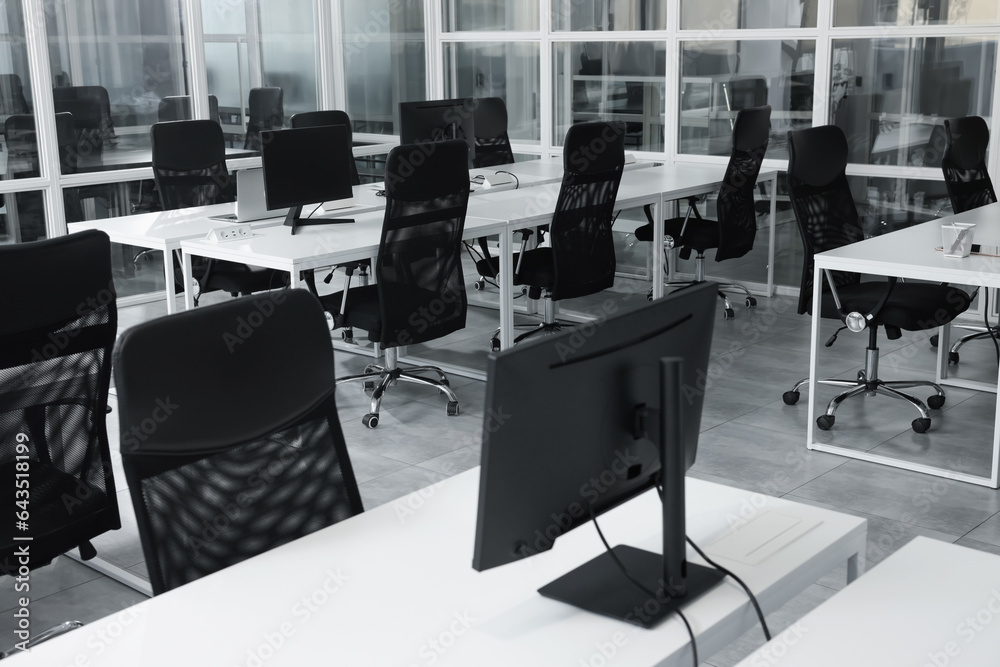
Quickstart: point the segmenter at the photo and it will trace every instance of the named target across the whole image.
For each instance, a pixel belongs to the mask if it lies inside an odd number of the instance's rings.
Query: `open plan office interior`
[[[502,665],[988,665],[1000,654],[999,206],[990,176],[1000,173],[996,116],[1000,0],[681,0],[675,3],[638,0],[16,0],[0,8],[0,469],[9,506],[0,535],[0,649],[14,665],[301,664]]]

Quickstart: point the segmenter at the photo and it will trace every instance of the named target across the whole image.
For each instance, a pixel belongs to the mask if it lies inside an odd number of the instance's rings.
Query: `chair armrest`
[[[890,275],[887,279],[887,287],[886,291],[876,305],[867,313],[858,313],[863,319],[865,327],[858,329],[848,324],[848,327],[853,331],[860,331],[867,327],[867,323],[877,316],[889,300],[899,278]],[[843,305],[839,295],[830,270],[825,268],[823,272],[827,283],[830,287],[831,293],[841,318],[846,323],[853,312],[847,312]]]

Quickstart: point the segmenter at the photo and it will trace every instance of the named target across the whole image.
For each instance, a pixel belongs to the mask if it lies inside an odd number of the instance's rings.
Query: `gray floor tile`
[[[119,567],[128,568],[144,560],[141,545],[138,539],[138,530],[129,490],[119,491],[117,497],[122,525],[121,529],[107,532],[95,538],[91,542],[97,551],[99,557],[108,562]]]
[[[27,583],[32,600],[36,600],[60,593],[87,582],[102,577],[98,572],[62,555],[57,558],[49,565],[31,571],[30,579]],[[17,583],[13,577],[3,577],[0,581],[0,610],[5,612],[14,609],[17,605],[17,600],[24,595],[24,591],[19,591],[14,588]],[[3,637],[5,642],[11,636],[6,633]],[[0,650],[4,650],[8,646],[3,646]]]
[[[418,467],[430,469],[448,476],[452,476],[480,465],[481,455],[481,446],[476,445],[462,448],[423,462]]]
[[[1000,514],[996,514],[988,519],[968,533],[964,537],[981,543],[985,543],[1000,547]]]
[[[421,467],[412,466],[369,481],[359,486],[364,508],[370,509],[395,500],[410,493],[423,489],[448,478],[445,474]],[[415,507],[401,506],[401,513],[406,514],[406,507],[413,511]],[[428,490],[427,495],[431,494],[433,490]]]
[[[410,464],[369,451],[363,447],[352,446],[349,442],[348,452],[357,483],[361,484],[375,478],[409,467]]]
[[[473,414],[462,414],[447,417],[444,405],[436,407],[420,402],[412,402],[381,412],[379,426],[375,429],[368,429],[362,426],[360,418],[342,422],[345,438],[352,452],[360,449],[409,464],[415,465],[449,452],[481,442],[482,418]]]
[[[993,544],[982,542],[968,538],[962,538],[954,543],[956,544],[981,551],[1000,555],[1000,546]]]

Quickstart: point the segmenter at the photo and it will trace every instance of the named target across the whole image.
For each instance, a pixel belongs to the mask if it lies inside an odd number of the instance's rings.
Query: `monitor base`
[[[354,223],[355,219],[345,218],[322,218],[300,217],[302,206],[297,206],[291,208],[286,216],[284,223],[285,226],[291,227],[291,235],[295,235],[297,228],[305,226],[322,225],[350,223]]]
[[[663,559],[661,555],[624,545],[618,545],[612,549],[632,577],[657,594],[654,599],[626,579],[610,555],[606,552],[539,589],[541,595],[596,613],[647,628],[653,628],[672,615],[677,608],[705,593],[722,581],[726,575],[713,568],[687,563],[687,595],[681,598],[669,598],[663,592]]]

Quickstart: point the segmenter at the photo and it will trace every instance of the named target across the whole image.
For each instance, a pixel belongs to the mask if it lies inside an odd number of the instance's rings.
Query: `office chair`
[[[600,122],[578,123],[569,128],[564,143],[564,173],[549,231],[550,246],[525,250],[523,239],[513,278],[514,285],[527,285],[529,299],[544,299],[544,318],[542,322],[515,339],[515,343],[537,333],[559,330],[561,326],[555,319],[554,301],[593,294],[613,286],[616,261],[611,229],[614,219],[614,206],[624,166],[624,122]],[[491,349],[498,350],[500,345],[498,328],[491,339]],[[604,145],[604,150],[598,151],[592,147]]]
[[[0,111],[3,115],[28,114],[30,110],[26,99],[24,95],[22,82],[18,74],[0,74]]]
[[[333,353],[325,317],[315,297],[304,290],[291,290],[242,298],[146,322],[124,332],[114,350],[114,369],[122,437],[122,457],[154,596],[361,513],[362,504],[336,410]]]
[[[459,414],[459,403],[443,371],[433,366],[412,367],[405,371],[398,367],[398,347],[431,341],[463,328],[466,322],[467,303],[461,261],[461,242],[469,196],[468,145],[463,139],[437,143],[432,153],[419,144],[402,145],[393,149],[387,157],[385,184],[386,206],[379,250],[375,265],[376,284],[350,288],[350,273],[343,291],[321,298],[324,308],[332,314],[336,327],[357,327],[368,332],[369,340],[379,344],[385,354],[385,366],[371,364],[365,370],[365,374],[338,378],[337,384],[360,381],[372,391],[370,410],[361,420],[367,428],[378,426],[381,399],[388,388],[400,380],[433,387],[448,397],[447,415]],[[436,373],[439,380],[419,376],[420,372]],[[422,160],[419,170],[411,168]]]
[[[228,172],[225,159],[225,142],[220,124],[210,120],[191,120],[156,123],[150,128],[153,175],[163,210],[168,210],[235,201],[235,183]],[[288,273],[226,261],[199,260],[193,268],[198,285],[197,303],[200,295],[210,291],[223,290],[235,296],[281,287],[288,283]]]
[[[38,177],[40,173],[39,164],[39,157],[35,119],[33,115],[11,115],[4,122],[4,134],[6,138],[7,156],[7,169],[5,178],[12,179]],[[78,171],[79,156],[76,152],[76,134],[73,116],[68,113],[55,113],[60,169],[62,174],[72,174]],[[68,221],[76,221],[84,219],[79,194],[86,190],[82,188],[64,188],[63,193],[65,212]],[[26,216],[37,216],[39,221],[38,226],[44,229],[44,213],[40,210],[34,210],[31,204],[32,198],[24,199],[21,192],[13,195],[18,204],[18,214],[22,219]]]
[[[73,108],[64,108],[68,102],[87,100],[93,101],[97,106],[96,111],[88,111],[86,121],[75,115],[78,131],[83,128],[93,131],[89,133],[99,135],[101,144],[115,144],[118,140],[114,128],[109,95],[106,88],[102,86],[68,86],[53,88],[53,97],[57,112],[66,111],[73,112]],[[80,105],[74,105],[79,109]]]
[[[179,96],[165,96],[160,102],[158,109],[158,122],[165,122],[179,120],[190,120],[194,118],[191,103],[191,98],[188,94]],[[215,95],[209,95],[209,120],[220,123],[218,100]]]
[[[997,202],[997,197],[986,166],[989,132],[986,122],[979,116],[945,119],[946,148],[940,160],[947,190],[955,214]],[[969,340],[990,339],[998,334],[998,328],[962,324],[955,327],[975,332],[964,336],[953,343],[948,353],[948,362],[957,364],[961,360],[959,351]],[[930,339],[931,347],[938,347],[938,337],[935,333]]]
[[[899,339],[902,330],[917,331],[934,328],[949,322],[969,307],[971,299],[964,291],[945,285],[899,282],[893,276],[886,281],[861,282],[860,274],[826,270],[823,286],[821,317],[845,321],[844,327],[856,332],[867,330],[868,340],[864,370],[859,372],[856,380],[819,379],[819,383],[847,388],[829,402],[826,412],[816,420],[820,429],[828,430],[834,425],[837,408],[849,397],[883,394],[909,402],[921,415],[910,424],[915,433],[925,433],[932,425],[927,409],[938,409],[945,404],[945,392],[931,380],[885,381],[878,376],[879,351],[877,341],[879,327],[883,327],[889,340]],[[789,162],[787,179],[790,199],[800,232],[805,254],[799,296],[798,313],[810,313],[813,297],[813,255],[864,239],[863,232],[846,175],[848,144],[843,131],[835,126],[822,126],[788,133]],[[900,390],[920,386],[931,387],[935,392],[926,403]],[[783,394],[783,401],[790,406],[798,401],[801,388],[809,382],[808,377]],[[837,334],[826,344],[831,346]]]
[[[244,149],[261,151],[260,136],[260,131],[281,129],[284,121],[283,102],[283,92],[281,88],[275,87],[251,88],[249,95],[249,116],[244,145]]]
[[[31,535],[28,567],[33,569],[50,563],[54,558],[77,547],[84,561],[97,555],[89,540],[121,526],[105,421],[111,373],[111,353],[117,330],[116,295],[112,278],[110,239],[104,232],[92,230],[37,242],[0,246],[0,280],[17,288],[0,291],[0,404],[0,471],[11,499],[28,500],[19,510],[26,510],[28,530],[17,531],[13,515],[0,529],[0,574],[16,574],[19,563],[17,536]],[[30,487],[18,485],[16,473],[28,471]],[[16,486],[27,491],[27,497],[14,490]]]
[[[688,211],[684,217],[668,219],[664,224],[668,247],[681,246],[679,256],[686,260],[696,251],[694,280],[666,282],[668,286],[688,285],[705,281],[705,250],[716,248],[715,262],[742,257],[752,250],[757,228],[757,213],[754,201],[755,184],[768,146],[771,108],[766,106],[739,111],[734,122],[732,152],[717,200],[718,221],[704,220],[696,208],[696,198],[690,198]],[[739,291],[744,293],[746,308],[756,307],[756,300],[745,286],[737,283],[719,283],[719,296],[724,302],[724,319],[733,319],[734,313],[730,300],[724,291]],[[635,238],[641,241],[653,241],[652,207],[647,205],[644,209],[648,223],[636,229]]]
[[[348,144],[353,145],[352,123],[347,113],[341,110],[319,110],[321,111],[303,112],[293,114],[290,119],[290,127],[295,128],[318,127],[322,126],[341,125],[346,126],[348,133]],[[352,185],[361,185],[356,163],[352,158],[350,165]]]

